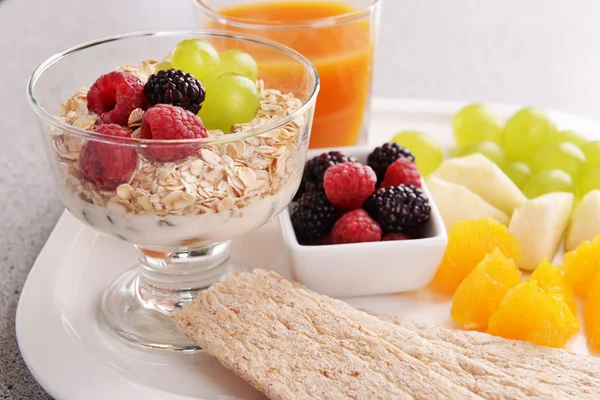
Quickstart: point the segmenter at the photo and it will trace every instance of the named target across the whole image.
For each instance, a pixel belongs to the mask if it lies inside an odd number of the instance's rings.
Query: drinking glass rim
[[[284,45],[272,40],[249,34],[240,34],[219,30],[203,30],[183,29],[181,30],[144,30],[105,36],[82,43],[55,54],[47,59],[38,66],[31,75],[27,84],[27,95],[30,105],[38,115],[55,128],[81,138],[104,142],[117,142],[121,144],[135,145],[156,144],[172,145],[181,144],[225,144],[253,137],[283,127],[305,113],[315,102],[320,86],[320,79],[317,71],[313,64],[300,53]],[[308,70],[314,81],[312,92],[308,98],[300,107],[284,117],[256,127],[220,136],[202,138],[173,140],[112,137],[76,127],[65,122],[42,107],[35,95],[36,84],[38,80],[46,70],[63,59],[89,48],[116,41],[134,38],[158,36],[184,36],[192,37],[214,37],[241,40],[266,46],[293,58]]]
[[[363,8],[350,12],[328,17],[299,20],[273,21],[278,23],[267,24],[265,20],[254,19],[250,18],[231,17],[223,14],[206,4],[206,0],[194,0],[197,6],[201,8],[211,17],[224,24],[233,26],[237,28],[250,29],[277,30],[320,28],[334,26],[341,23],[357,20],[372,14],[382,0],[371,0],[369,5]]]

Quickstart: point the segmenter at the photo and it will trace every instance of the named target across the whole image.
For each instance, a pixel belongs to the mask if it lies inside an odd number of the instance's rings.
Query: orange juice
[[[277,1],[252,3],[221,9],[219,13],[236,21],[251,21],[254,25],[251,30],[244,24],[236,26],[232,24],[225,27],[231,30],[242,31],[271,39],[293,48],[311,60],[320,75],[321,89],[317,102],[310,144],[310,148],[349,146],[354,145],[360,134],[370,95],[374,34],[373,23],[369,17],[346,18],[342,17],[358,11],[345,3],[333,1]],[[258,60],[260,77],[264,79],[266,86],[276,88],[285,87],[284,82],[291,79],[295,71],[283,62],[262,58],[256,54],[252,54]],[[218,22],[213,21],[211,27],[225,28]],[[323,24],[328,18],[333,23]]]

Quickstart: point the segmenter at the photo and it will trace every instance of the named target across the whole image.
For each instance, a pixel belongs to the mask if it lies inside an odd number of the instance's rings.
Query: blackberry
[[[169,104],[181,107],[195,114],[197,114],[201,108],[202,102],[205,100],[206,94],[205,90],[201,83],[190,74],[177,69],[171,69],[167,70],[162,70],[150,76],[144,88],[144,93],[148,101],[151,105],[162,104]]]
[[[355,157],[348,157],[337,151],[330,151],[332,152],[322,154],[308,161],[305,166],[304,175],[307,181],[322,182],[324,174],[329,167],[336,164],[346,162],[356,162]]]
[[[337,220],[337,213],[335,208],[328,200],[324,192],[314,192],[304,193],[299,199],[291,215],[291,220],[295,231],[300,243],[310,243],[315,242],[325,237],[330,233],[333,226]]]
[[[431,209],[428,199],[422,190],[411,185],[399,185],[379,189],[367,199],[364,205],[365,210],[370,214],[373,219],[379,223],[385,233],[396,233],[409,231],[422,225],[429,220]]]
[[[323,177],[327,169],[331,166],[339,163],[348,162],[356,162],[356,158],[352,157],[348,157],[337,151],[330,151],[332,152],[322,154],[313,158],[306,163],[303,174],[302,182],[294,200],[298,199],[303,193],[318,191],[323,190]]]
[[[388,167],[396,160],[403,157],[408,159],[414,162],[415,160],[414,156],[408,149],[403,147],[396,143],[386,143],[381,146],[374,149],[372,153],[370,153],[367,160],[367,164],[375,171],[379,184],[383,181]]]

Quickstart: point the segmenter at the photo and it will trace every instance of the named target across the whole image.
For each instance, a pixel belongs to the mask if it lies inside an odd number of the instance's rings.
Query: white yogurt
[[[61,197],[67,209],[76,217],[101,232],[110,236],[117,237],[137,245],[156,248],[191,247],[201,247],[229,240],[257,229],[272,218],[278,215],[290,202],[295,192],[296,185],[288,184],[276,194],[262,199],[239,209],[213,214],[184,215],[180,216],[171,215],[161,216],[149,214],[143,215],[128,212],[119,207],[101,207],[82,200],[76,195],[63,186],[59,185]]]

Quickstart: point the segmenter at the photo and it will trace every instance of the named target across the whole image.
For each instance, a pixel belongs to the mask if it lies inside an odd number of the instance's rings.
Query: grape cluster
[[[580,199],[592,190],[600,190],[600,141],[589,141],[582,135],[572,130],[558,131],[554,123],[544,111],[534,107],[529,107],[519,110],[506,121],[488,106],[481,104],[471,104],[464,107],[454,115],[452,126],[456,146],[452,151],[453,156],[461,157],[476,153],[482,154],[500,167],[513,182],[530,198],[557,191],[573,192]],[[436,170],[443,161],[444,155],[441,145],[431,136],[425,133],[416,131],[405,131],[394,136],[393,141],[414,154],[416,164],[422,176],[426,177]]]
[[[600,189],[600,141],[590,142],[579,133],[572,131],[558,131],[554,123],[544,111],[534,107],[529,107],[519,110],[505,122],[487,106],[480,104],[471,104],[460,110],[455,116],[453,122],[453,130],[458,149],[455,155],[462,156],[475,153],[481,153],[498,165],[529,198],[552,192],[563,191],[576,193],[580,198],[591,190]]]
[[[217,129],[230,134],[233,125],[247,123],[255,117],[260,105],[260,95],[256,84],[258,69],[256,61],[246,52],[235,49],[227,50],[220,53],[209,43],[203,40],[193,38],[184,40],[177,45],[173,51],[171,62],[165,62],[158,64],[155,71],[174,69],[180,70],[188,73],[200,81],[206,92],[206,97],[198,114],[208,130]]]

